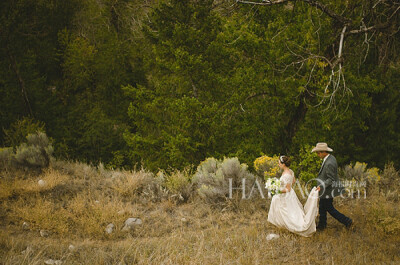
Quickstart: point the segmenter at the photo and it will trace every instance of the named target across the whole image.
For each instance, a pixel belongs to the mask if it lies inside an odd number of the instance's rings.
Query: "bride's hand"
[[[320,186],[316,187],[316,191],[320,191],[320,187],[318,187]]]

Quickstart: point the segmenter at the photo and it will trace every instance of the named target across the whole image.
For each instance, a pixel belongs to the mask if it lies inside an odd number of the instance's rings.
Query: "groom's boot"
[[[350,219],[346,225],[345,223],[346,228],[349,230],[354,230],[354,226],[353,221],[350,217],[349,219]]]

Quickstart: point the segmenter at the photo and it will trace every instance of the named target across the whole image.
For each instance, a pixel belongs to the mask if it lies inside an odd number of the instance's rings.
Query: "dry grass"
[[[46,171],[40,176],[33,178],[0,178],[0,264],[43,264],[46,259],[62,260],[63,264],[284,264],[400,264],[400,229],[398,201],[383,194],[372,194],[365,199],[335,199],[337,209],[355,219],[356,227],[355,231],[348,231],[332,218],[328,217],[328,229],[309,238],[304,238],[276,228],[266,221],[270,201],[254,198],[240,203],[238,207],[232,208],[226,207],[212,208],[194,196],[186,203],[179,203],[173,198],[164,195],[157,201],[142,194],[151,183],[144,172],[138,171],[127,173],[115,178],[101,174],[96,174],[95,169],[79,165],[87,172],[82,174],[52,169]],[[120,230],[128,217],[140,217],[144,222],[133,231],[125,232]],[[108,223],[115,223],[116,230],[110,236],[104,230]],[[278,233],[280,238],[267,242],[266,236],[270,233]],[[42,228],[51,232],[48,237],[41,237],[39,232]],[[36,182],[39,178],[46,181],[46,187],[39,187]],[[21,227],[23,222],[29,223],[29,229],[25,230]],[[68,250],[71,244],[75,246],[75,250]],[[141,193],[145,198],[139,199]]]

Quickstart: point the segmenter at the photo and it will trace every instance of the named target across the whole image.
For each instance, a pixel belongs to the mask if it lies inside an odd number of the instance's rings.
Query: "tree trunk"
[[[23,79],[19,71],[19,69],[16,60],[11,51],[8,45],[7,46],[7,50],[11,65],[14,72],[17,78],[21,91],[22,96],[24,101],[27,112],[30,116],[34,118],[34,116],[32,110],[27,93],[24,80]]]
[[[293,139],[299,127],[304,120],[308,109],[307,105],[305,102],[307,96],[307,92],[303,92],[301,96],[300,97],[300,101],[289,121],[286,127],[285,133],[281,136],[285,138],[283,139],[282,140],[282,149],[283,153],[288,153],[290,150],[291,144],[292,146]]]

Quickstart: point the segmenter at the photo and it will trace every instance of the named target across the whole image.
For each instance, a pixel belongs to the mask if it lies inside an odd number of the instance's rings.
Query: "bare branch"
[[[328,58],[322,55],[316,54],[294,43],[289,47],[285,41],[286,47],[293,58],[292,62],[283,64],[281,69],[275,69],[279,72],[284,72],[292,67],[294,71],[289,78],[300,76],[306,78],[305,89],[321,99],[318,105],[327,104],[326,110],[331,109],[335,109],[340,102],[346,97],[352,95],[352,91],[347,87],[344,72],[344,44],[346,37],[355,36],[361,34],[365,35],[362,45],[361,54],[366,50],[366,54],[362,56],[365,62],[370,48],[369,45],[373,36],[376,38],[378,32],[383,32],[384,36],[388,36],[394,39],[394,35],[400,31],[397,21],[399,16],[400,4],[397,0],[385,0],[363,1],[360,3],[344,7],[343,12],[336,13],[329,1],[324,4],[322,0],[236,0],[236,3],[267,6],[289,3],[300,2],[313,7],[322,12],[318,12],[318,17],[323,15],[328,16],[336,22],[333,26],[333,33],[338,35],[338,45],[332,45],[334,55]],[[308,90],[307,87],[310,83],[315,72],[317,59],[328,63],[330,70],[329,77],[322,94]],[[387,38],[383,43],[379,43],[379,64],[388,59],[391,53],[390,49],[394,49],[394,46],[389,44],[394,41]],[[361,21],[354,20],[346,16],[349,7],[351,15],[355,7],[360,8]],[[313,63],[311,71],[306,75],[300,71],[310,62]],[[272,38],[272,40],[284,30],[288,26],[280,28]],[[338,24],[343,29],[338,33],[336,30]],[[314,32],[319,36],[318,29]],[[317,53],[321,53],[319,48]]]
[[[344,28],[342,29],[340,41],[339,46],[338,58],[341,58],[343,45],[344,37],[347,27],[348,26],[344,26]]]
[[[343,93],[343,95],[347,94],[351,94],[351,90],[350,89],[346,87],[345,77],[343,72],[342,61],[342,53],[345,33],[346,33],[347,26],[344,26],[341,32],[339,45],[338,56],[337,60],[339,68],[337,71],[333,71],[336,66],[336,64],[335,63],[331,73],[329,81],[326,86],[324,91],[325,93],[329,98],[329,102],[327,107],[326,110],[331,108],[335,106],[335,98],[337,93],[342,89]],[[320,105],[324,102],[325,98],[323,98],[318,105]],[[329,87],[332,86],[332,91],[333,92],[329,93]]]
[[[242,0],[236,0],[237,3],[247,4],[256,5],[268,6],[272,5],[281,4],[291,1],[294,1],[292,0],[278,0],[272,1],[268,0],[264,0],[261,2],[250,1]]]
[[[384,29],[390,26],[390,24],[388,23],[383,23],[385,24],[381,24],[368,27],[362,26],[360,29],[356,30],[351,30],[346,34],[358,34],[367,32],[372,31]]]
[[[321,10],[322,11],[330,17],[338,21],[343,24],[349,24],[351,23],[351,19],[341,16],[337,14],[330,9],[325,5],[319,2],[320,1],[310,0],[300,0],[312,6],[314,6]]]
[[[352,20],[345,17],[339,15],[334,12],[325,5],[319,2],[320,1],[310,0],[299,0],[306,3],[319,9],[332,18],[338,21],[343,24],[350,24]],[[288,2],[294,2],[297,0],[274,0],[276,1],[268,0],[262,0],[261,2],[242,0],[236,0],[237,3],[247,4],[256,5],[268,6],[287,3]]]

